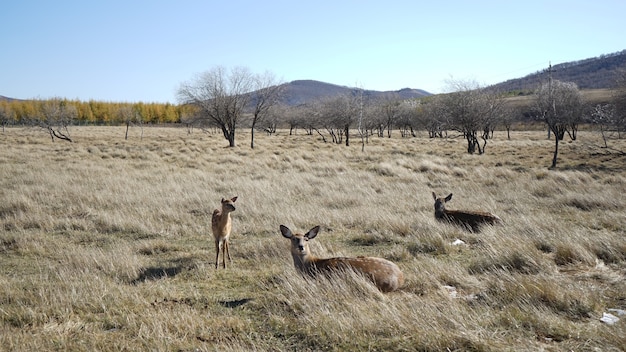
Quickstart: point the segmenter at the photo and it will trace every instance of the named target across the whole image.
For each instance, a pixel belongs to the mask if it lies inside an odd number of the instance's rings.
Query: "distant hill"
[[[15,99],[7,97],[0,95],[0,101],[9,101],[18,100],[16,99]]]
[[[353,93],[362,89],[343,86],[312,80],[297,80],[283,84],[285,89],[283,99],[283,103],[290,106],[295,106],[307,103],[318,101],[322,99]],[[365,96],[374,99],[381,99],[388,96],[393,96],[405,99],[417,98],[432,95],[424,90],[405,88],[395,91],[384,91],[362,90]]]
[[[611,54],[607,54],[592,58],[559,64],[552,66],[552,78],[558,80],[576,83],[581,90],[598,89],[606,89],[614,86],[617,73],[621,70],[626,70],[626,50]],[[532,91],[543,82],[548,81],[548,68],[521,78],[513,79],[493,85],[492,87],[502,91],[519,91],[523,92]]]
[[[285,89],[283,97],[283,103],[290,106],[295,106],[345,94],[350,94],[361,89],[353,87],[348,87],[312,80],[296,80],[291,82],[282,84]],[[426,91],[418,89],[405,88],[395,91],[385,91],[363,90],[365,96],[369,98],[380,99],[389,96],[405,99],[417,98],[432,95],[432,94]],[[12,101],[17,99],[7,97],[0,95],[0,100],[5,100]]]

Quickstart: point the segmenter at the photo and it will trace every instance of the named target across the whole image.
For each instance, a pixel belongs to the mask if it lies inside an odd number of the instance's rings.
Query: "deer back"
[[[494,225],[495,224],[501,223],[501,219],[497,216],[491,213],[487,212],[463,210],[449,210],[445,208],[445,203],[452,199],[452,193],[444,198],[438,198],[434,192],[431,193],[435,201],[434,205],[435,211],[435,219],[442,220],[458,224],[469,228],[474,231],[478,231],[481,225],[486,224]]]
[[[358,257],[354,258],[345,258],[345,262],[351,269],[361,273],[370,278],[381,291],[388,292],[396,290],[402,286],[404,282],[404,277],[398,266],[394,263],[383,258],[371,257]]]
[[[317,259],[309,262],[304,271],[310,275],[325,274],[349,270],[362,274],[372,281],[382,292],[389,292],[394,291],[401,287],[404,283],[404,275],[396,264],[382,258],[372,257],[334,257],[336,258]]]
[[[485,224],[494,225],[500,223],[501,219],[497,216],[491,213],[485,212],[472,211],[450,210],[445,210],[438,219],[445,220],[462,225],[468,226],[475,230],[481,226],[479,225]]]

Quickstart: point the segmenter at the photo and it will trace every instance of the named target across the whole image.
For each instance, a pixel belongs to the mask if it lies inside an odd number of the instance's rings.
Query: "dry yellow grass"
[[[512,141],[501,131],[487,146],[486,155],[466,155],[463,139],[373,138],[362,153],[356,142],[350,147],[323,143],[317,136],[289,135],[283,131],[272,137],[256,134],[256,149],[248,148],[248,135],[241,131],[238,148],[226,148],[221,135],[175,128],[146,128],[124,141],[124,127],[78,127],[71,130],[75,143],[53,142],[40,129],[8,128],[0,137],[0,347],[6,350],[172,350],[179,351],[300,350],[474,350],[479,351],[592,350],[619,351],[626,345],[626,318],[611,326],[598,321],[609,308],[626,309],[626,156],[603,148],[599,134],[580,132],[578,141],[561,145],[558,170],[548,170],[553,144],[542,132],[512,132]],[[300,232],[321,224],[324,234],[310,245],[317,256],[372,255],[396,262],[405,273],[406,286],[397,293],[383,294],[359,276],[313,280],[298,275],[279,229],[280,223]],[[455,194],[449,208],[491,211],[503,218],[504,226],[487,227],[478,235],[434,220],[431,192]],[[239,196],[231,237],[233,264],[226,270],[215,270],[210,217],[222,197]],[[626,140],[611,140],[611,147],[626,151]],[[451,245],[458,238],[467,244]]]
[[[614,92],[612,89],[586,89],[580,91],[585,101],[590,104],[602,104],[612,101]],[[517,107],[529,107],[533,105],[536,101],[536,97],[532,95],[526,95],[524,96],[519,96],[509,97],[505,99],[510,106]]]

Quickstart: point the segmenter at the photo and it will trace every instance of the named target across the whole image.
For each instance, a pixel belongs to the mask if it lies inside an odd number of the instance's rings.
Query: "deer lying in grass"
[[[319,273],[330,273],[342,270],[353,270],[363,274],[373,281],[374,284],[383,292],[388,292],[395,291],[403,285],[404,281],[404,276],[396,264],[382,258],[372,257],[341,257],[322,259],[318,258],[311,254],[309,248],[308,241],[316,237],[320,229],[319,226],[314,227],[305,234],[293,234],[290,229],[283,225],[280,225],[280,231],[284,237],[291,240],[291,252],[295,266],[299,271],[313,276]]]
[[[218,268],[220,251],[222,252],[223,267],[226,268],[226,256],[228,256],[228,260],[231,261],[229,250],[229,238],[232,227],[232,223],[230,213],[236,210],[234,203],[238,197],[234,197],[230,199],[226,199],[222,198],[221,203],[221,209],[215,209],[212,215],[212,230],[215,241],[216,255],[216,260],[215,267]]]
[[[435,207],[435,219],[442,221],[446,221],[460,225],[472,231],[476,232],[480,231],[480,227],[484,224],[488,224],[493,225],[502,223],[502,220],[497,216],[488,212],[452,210],[445,209],[445,203],[451,200],[452,196],[452,193],[444,198],[438,198],[434,192],[432,192],[433,199],[435,200],[434,209]]]

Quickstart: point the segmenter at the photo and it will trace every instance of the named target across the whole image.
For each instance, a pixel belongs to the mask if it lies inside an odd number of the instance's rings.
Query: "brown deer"
[[[232,227],[232,223],[230,213],[236,210],[234,203],[238,197],[234,197],[230,199],[226,199],[222,198],[221,203],[221,209],[215,209],[212,215],[212,230],[215,241],[216,255],[216,259],[215,268],[218,269],[220,250],[222,253],[223,266],[226,268],[226,255],[230,263],[231,259],[229,249],[229,238]]]
[[[437,220],[454,223],[474,232],[479,232],[482,225],[486,224],[493,225],[502,223],[502,219],[492,213],[486,212],[473,211],[451,210],[445,209],[445,203],[452,199],[452,193],[444,198],[438,198],[434,192],[431,192],[434,200],[435,216]]]
[[[314,227],[305,234],[293,234],[290,229],[283,225],[280,225],[280,231],[284,237],[291,240],[291,252],[294,262],[295,267],[301,272],[313,276],[320,273],[326,274],[344,270],[353,270],[362,274],[371,279],[380,291],[385,292],[395,291],[404,284],[404,276],[398,266],[394,263],[382,258],[372,257],[341,257],[322,259],[318,258],[311,254],[309,248],[308,241],[316,237],[320,229],[319,226]]]

